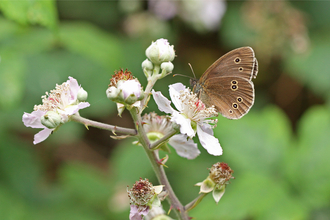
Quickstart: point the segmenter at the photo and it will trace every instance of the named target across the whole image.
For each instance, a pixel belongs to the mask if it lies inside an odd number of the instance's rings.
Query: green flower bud
[[[81,102],[86,101],[88,96],[88,93],[82,88],[80,88],[77,95],[77,99]]]
[[[45,126],[50,129],[53,129],[57,127],[61,124],[61,116],[57,113],[53,111],[48,111],[46,114],[41,117],[41,123]]]
[[[120,92],[120,89],[115,88],[117,87],[112,86],[110,87],[106,90],[106,92],[107,98],[111,100],[117,100],[119,96]]]
[[[174,67],[174,65],[170,62],[163,62],[161,65],[161,69],[165,70],[168,74],[169,73],[173,71]]]
[[[153,70],[153,66],[152,62],[148,59],[147,59],[143,61],[142,64],[142,69],[151,70]]]

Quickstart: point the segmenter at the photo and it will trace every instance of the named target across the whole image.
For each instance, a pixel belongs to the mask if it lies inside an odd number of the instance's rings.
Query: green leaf
[[[17,105],[21,101],[23,94],[24,89],[23,84],[24,75],[25,67],[25,62],[21,57],[16,54],[10,53],[2,53],[0,59],[1,59],[0,64],[0,108],[7,110],[11,109]]]
[[[120,41],[115,37],[90,24],[81,22],[75,22],[73,23],[66,23],[61,25],[60,31],[61,41],[68,50],[86,57],[102,65],[112,72],[120,67],[119,64],[123,58],[123,53]]]
[[[329,85],[330,79],[330,69],[328,68],[330,45],[329,39],[328,38],[329,34],[320,33],[315,34],[311,37],[311,41],[310,50],[304,54],[292,56],[288,56],[285,62],[285,67],[288,73],[292,74],[295,77],[310,88],[316,93],[321,96],[325,98],[330,98],[330,89]]]
[[[41,1],[33,0],[24,0],[18,1],[6,0],[2,0],[0,3],[0,8],[3,13],[6,17],[24,25],[29,24],[38,24],[49,28],[54,30],[57,26],[57,13],[55,4],[55,0],[45,0]]]
[[[330,112],[328,108],[321,106],[317,107],[313,107],[304,114],[299,124],[296,150],[292,150],[287,159],[288,163],[287,169],[286,169],[288,178],[296,189],[299,190],[300,194],[304,201],[312,208],[319,208],[324,207],[327,203],[329,206],[330,194],[330,190],[329,186],[330,178],[330,162],[329,158],[330,152]]]

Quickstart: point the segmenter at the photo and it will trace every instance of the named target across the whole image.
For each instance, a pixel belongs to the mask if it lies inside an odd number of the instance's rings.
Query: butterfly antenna
[[[191,64],[189,62],[188,64],[190,67],[195,79],[196,79],[196,76],[193,69]]]
[[[190,76],[179,74],[173,74],[173,78],[175,76],[181,76],[191,78]]]

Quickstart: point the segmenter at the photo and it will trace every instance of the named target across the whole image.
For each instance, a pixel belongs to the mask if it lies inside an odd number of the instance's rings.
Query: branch
[[[86,127],[90,126],[106,130],[111,131],[114,133],[117,132],[130,135],[137,135],[137,131],[135,129],[119,127],[120,126],[115,126],[107,124],[94,121],[84,118],[78,115],[72,115],[71,119],[74,121],[84,124]]]

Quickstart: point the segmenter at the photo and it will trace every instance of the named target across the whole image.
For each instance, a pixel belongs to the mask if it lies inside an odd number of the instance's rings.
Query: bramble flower
[[[42,103],[44,104],[34,106],[34,111],[31,113],[24,113],[22,119],[23,122],[26,127],[38,128],[42,128],[43,130],[37,133],[34,137],[34,144],[37,144],[43,141],[56,129],[63,124],[70,120],[70,116],[78,113],[79,110],[90,106],[89,102],[84,102],[87,98],[87,93],[78,83],[76,79],[69,77],[70,79],[60,85],[56,85],[55,89],[50,91],[50,93],[46,92],[46,95],[42,95]]]
[[[109,87],[106,91],[107,97],[111,100],[115,102],[117,102],[117,106],[119,114],[120,116],[121,114],[125,108],[125,106],[131,106],[138,107],[140,106],[140,102],[144,97],[144,92],[140,83],[137,79],[132,76],[131,72],[126,70],[124,72],[122,69],[118,71],[115,71],[116,74],[112,76]]]
[[[129,190],[127,190],[130,201],[131,207],[129,216],[130,220],[142,220],[142,217],[147,215],[149,211],[152,207],[161,207],[161,202],[158,196],[162,191],[163,190],[163,186],[161,185],[157,186],[153,186],[151,182],[150,183],[148,179],[143,180],[141,177],[140,180],[135,182],[134,186]]]
[[[234,171],[225,163],[223,162],[219,162],[215,164],[210,168],[209,176],[202,182],[195,184],[196,186],[200,186],[200,192],[198,193],[208,193],[212,191],[214,191],[212,193],[214,200],[215,200],[217,204],[225,192],[225,188],[228,183],[229,185],[229,180],[235,178],[231,176]]]
[[[217,121],[216,119],[210,119],[210,118],[218,115],[217,111],[213,106],[208,108],[204,105],[202,101],[197,98],[198,97],[181,83],[177,83],[169,86],[169,90],[171,99],[175,106],[178,110],[174,109],[170,106],[171,102],[159,92],[152,91],[153,96],[156,103],[161,111],[171,114],[171,121],[179,125],[180,125],[180,133],[186,135],[190,138],[194,137],[197,133],[201,144],[208,152],[210,154],[217,156],[222,154],[222,149],[218,140],[218,139],[213,136],[213,131],[212,129],[215,125]]]
[[[170,132],[173,128],[172,122],[171,122],[169,117],[163,116],[158,116],[155,112],[150,112],[152,113],[146,114],[142,117],[143,127],[145,131],[150,142],[152,143],[160,139]],[[187,138],[187,136],[182,134],[178,134],[171,137],[168,142],[176,151],[179,156],[189,159],[193,159],[197,157],[200,153],[197,147],[197,144],[193,142],[193,140]],[[167,145],[166,143],[159,147],[160,148],[166,151]]]

